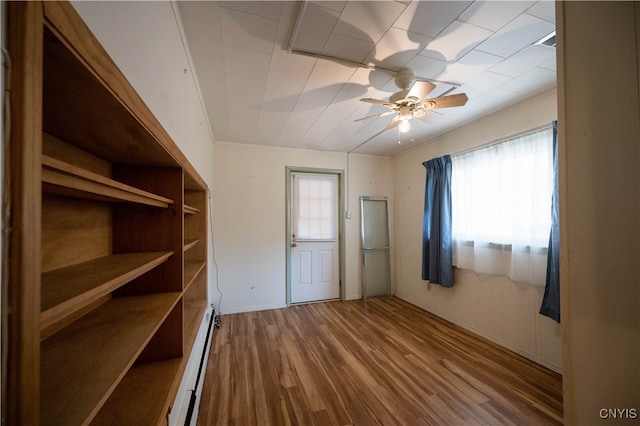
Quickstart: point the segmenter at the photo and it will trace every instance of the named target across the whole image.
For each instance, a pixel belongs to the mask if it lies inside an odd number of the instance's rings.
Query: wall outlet
[[[347,210],[345,214],[346,218],[347,219],[351,219],[351,211]]]

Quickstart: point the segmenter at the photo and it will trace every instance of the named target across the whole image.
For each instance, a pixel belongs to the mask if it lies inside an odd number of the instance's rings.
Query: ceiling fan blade
[[[364,117],[354,120],[354,122],[358,122],[364,120],[372,118],[377,118],[394,113],[394,111],[387,111],[385,112],[368,116]]]
[[[360,101],[374,104],[383,106],[387,106],[388,104],[388,102],[371,98],[361,98]]]
[[[430,93],[435,89],[435,85],[430,82],[426,81],[416,81],[408,93],[406,97],[413,96],[420,100],[424,99]]]
[[[391,120],[383,130],[382,132],[389,130],[398,126],[399,125],[401,120],[397,120],[395,116],[394,119]]]
[[[461,106],[465,105],[468,99],[467,95],[463,93],[459,94],[451,95],[437,98],[427,99],[423,102],[425,108],[430,109],[445,108],[452,107]]]

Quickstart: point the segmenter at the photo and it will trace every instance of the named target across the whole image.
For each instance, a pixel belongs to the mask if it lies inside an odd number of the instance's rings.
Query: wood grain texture
[[[170,252],[153,252],[149,253],[136,253],[116,254],[99,258],[83,263],[42,274],[41,323],[41,328],[44,329],[84,308],[123,285],[166,261],[174,253]]]
[[[43,167],[42,174],[43,183],[50,184],[42,189],[46,192],[52,192],[73,197],[116,202],[131,202],[165,208],[172,204],[172,200],[113,180],[57,159],[43,155],[42,160]]]
[[[42,193],[41,250],[41,272],[44,273],[111,254],[112,250],[111,242],[112,238],[112,210],[110,204],[89,200],[83,200]]]
[[[222,316],[221,328],[214,334],[206,373],[198,420],[198,425],[296,425],[339,425],[352,424],[417,425],[470,424],[557,425],[563,422],[561,376],[520,356],[394,297],[363,301],[331,302],[295,306],[291,308]]]
[[[41,51],[43,43],[42,18],[42,4],[30,2],[7,2],[8,50],[12,66],[6,77],[10,90],[9,98],[10,112],[10,137],[10,150],[4,150],[10,164],[5,173],[5,191],[10,194],[10,201],[5,199],[2,206],[11,205],[11,220],[2,226],[11,230],[8,255],[10,263],[8,300],[4,302],[11,307],[11,315],[8,322],[9,341],[7,395],[7,409],[2,410],[7,416],[9,424],[39,424],[39,397],[37,391],[39,384],[39,333],[35,332],[39,327],[40,283],[40,219],[41,215],[40,172],[40,160],[42,139],[42,116],[33,112],[42,110],[42,58],[30,53]]]
[[[41,419],[42,423],[61,424],[82,424],[91,420],[113,391],[179,300],[181,293],[164,293],[162,294],[123,298],[115,298],[83,317],[82,321],[77,321],[50,337],[42,343],[42,356]]]

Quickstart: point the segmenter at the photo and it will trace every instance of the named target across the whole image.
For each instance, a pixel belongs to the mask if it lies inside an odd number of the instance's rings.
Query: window
[[[525,281],[537,284],[544,284],[546,267],[546,252],[551,222],[551,205],[553,178],[552,130],[548,128],[521,136],[496,144],[452,157],[452,227],[454,244],[453,249],[454,265],[479,272],[506,275],[517,281]]]
[[[310,241],[337,241],[337,227],[338,207],[337,203],[338,185],[338,179],[336,175],[313,174],[303,173],[292,173],[292,179],[293,201],[292,205],[293,215],[293,232],[297,241],[305,240]]]

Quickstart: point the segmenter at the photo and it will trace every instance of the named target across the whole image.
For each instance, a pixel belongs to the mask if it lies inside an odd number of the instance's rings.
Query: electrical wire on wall
[[[346,177],[346,204],[345,209],[347,217],[345,218],[349,219],[351,218],[350,203],[350,198],[349,200],[350,194],[350,152],[348,152],[347,155]]]
[[[221,305],[223,294],[220,289],[219,282],[219,268],[216,260],[215,251],[215,243],[213,229],[213,218],[211,200],[211,192],[212,191],[208,190],[208,198],[209,224],[211,239],[212,258],[215,271],[215,284],[217,292],[219,293],[219,297],[217,306],[218,318],[218,326],[219,324],[219,317],[221,310]]]

